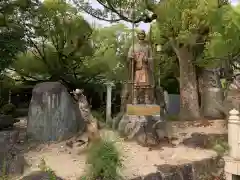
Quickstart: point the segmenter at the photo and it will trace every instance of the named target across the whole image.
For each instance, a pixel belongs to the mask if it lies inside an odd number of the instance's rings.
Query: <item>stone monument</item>
[[[152,54],[153,54],[151,46],[148,41],[145,40],[146,35],[144,31],[142,31],[137,34],[138,40],[136,43],[133,43],[129,50],[128,55],[128,73],[129,71],[128,79],[128,95],[127,104],[125,109],[125,113],[119,123],[118,128],[121,134],[125,136],[129,139],[135,139],[142,145],[153,145],[158,144],[158,142],[162,137],[166,136],[166,126],[164,122],[160,123],[161,122],[160,115],[160,106],[154,103],[155,102],[154,91],[153,61]]]
[[[212,119],[220,119],[224,118],[223,113],[222,113],[220,108],[219,108],[218,104],[221,104],[223,102],[224,96],[223,89],[221,84],[220,77],[219,69],[212,69],[204,68],[206,69],[202,70],[202,81],[200,91],[201,89],[201,96],[202,112],[205,118]]]
[[[83,117],[84,115],[80,112],[78,107],[64,85],[59,82],[43,82],[35,86],[32,92],[32,96],[31,101],[29,107],[27,127],[27,137],[44,142],[51,141],[65,140],[79,133],[83,133],[85,125]]]

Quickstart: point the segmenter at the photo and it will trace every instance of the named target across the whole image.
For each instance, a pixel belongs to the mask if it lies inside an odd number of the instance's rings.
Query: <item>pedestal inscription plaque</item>
[[[152,105],[138,104],[134,105],[132,104],[128,104],[127,106],[127,110],[126,114],[129,115],[146,116],[157,116],[159,115],[160,117],[160,106],[158,105],[150,104]]]

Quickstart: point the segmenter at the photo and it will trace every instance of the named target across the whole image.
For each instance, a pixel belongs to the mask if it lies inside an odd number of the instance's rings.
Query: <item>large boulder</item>
[[[218,106],[222,104],[224,98],[224,94],[222,88],[221,82],[220,81],[220,77],[219,70],[217,69],[205,69],[201,71],[203,72],[199,78],[199,88],[201,96],[201,106],[202,114],[203,114],[205,118],[212,119],[222,119],[224,116],[220,107]]]
[[[52,141],[63,140],[71,137],[77,133],[83,132],[84,126],[84,122],[79,110],[77,103],[73,99],[66,89],[61,83],[57,82],[45,82],[36,85],[32,92],[32,98],[29,107],[28,119],[27,128],[27,136],[40,141]]]
[[[0,177],[6,176],[6,175],[10,176],[19,175],[23,174],[24,170],[24,168],[27,164],[19,148],[17,148],[16,144],[18,141],[19,136],[19,132],[17,130],[9,131],[11,130],[7,131],[0,131]]]

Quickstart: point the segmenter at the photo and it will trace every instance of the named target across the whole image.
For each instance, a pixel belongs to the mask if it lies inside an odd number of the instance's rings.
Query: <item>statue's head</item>
[[[146,36],[146,34],[144,30],[141,30],[141,31],[137,33],[137,36],[139,40],[144,40]]]
[[[75,89],[77,90],[73,91],[74,96],[77,96],[75,97],[82,95],[84,91],[82,90],[84,89]]]

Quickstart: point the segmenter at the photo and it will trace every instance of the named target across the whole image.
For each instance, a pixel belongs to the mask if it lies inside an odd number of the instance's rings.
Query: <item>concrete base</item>
[[[134,139],[140,144],[144,146],[156,145],[159,143],[158,140],[163,138],[168,137],[168,130],[167,126],[166,121],[161,121],[160,116],[153,116],[155,115],[148,116],[144,115],[146,116],[129,115],[125,114],[120,121],[118,126],[118,130],[122,136],[123,136],[130,140],[130,139]]]
[[[224,156],[225,164],[225,168],[224,166],[226,180],[240,180],[240,160],[236,160],[231,157],[227,156],[225,158]]]

